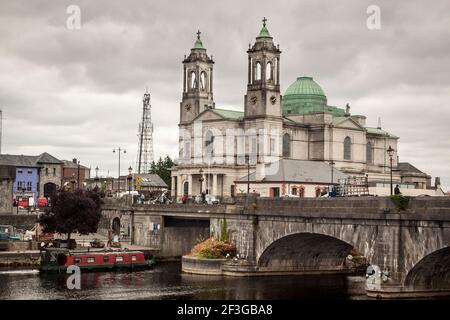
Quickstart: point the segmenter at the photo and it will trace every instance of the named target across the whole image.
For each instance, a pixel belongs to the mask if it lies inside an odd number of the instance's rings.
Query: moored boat
[[[71,250],[64,248],[48,248],[41,251],[40,272],[65,272],[68,267],[72,265],[78,266],[82,271],[111,270],[121,269],[138,270],[152,268],[154,261],[152,260],[146,260],[144,253],[140,251],[118,250],[88,250]]]

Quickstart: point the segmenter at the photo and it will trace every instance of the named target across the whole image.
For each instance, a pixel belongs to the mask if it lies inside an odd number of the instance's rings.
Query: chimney
[[[77,164],[77,158],[73,158],[72,162],[75,164]]]
[[[441,177],[435,177],[435,187],[437,188],[441,185],[440,178]]]

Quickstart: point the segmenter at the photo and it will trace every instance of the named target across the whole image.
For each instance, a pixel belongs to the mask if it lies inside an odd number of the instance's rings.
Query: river
[[[160,263],[152,270],[136,272],[101,272],[85,273],[81,275],[81,290],[69,290],[66,286],[67,274],[41,274],[36,270],[0,270],[0,299],[145,299],[271,299],[365,299],[365,295],[354,295],[349,293],[349,283],[361,283],[362,278],[354,277],[348,278],[342,275],[300,276],[240,277],[204,276],[186,274],[182,273],[180,263]]]

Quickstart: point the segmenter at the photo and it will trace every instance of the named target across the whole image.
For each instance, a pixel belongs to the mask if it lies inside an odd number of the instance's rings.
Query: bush
[[[211,259],[218,259],[225,258],[228,254],[231,256],[235,256],[236,252],[236,247],[233,243],[226,241],[215,240],[213,237],[195,245],[190,254],[190,255],[198,258]]]
[[[407,209],[408,207],[409,201],[409,197],[406,197],[400,194],[398,195],[394,195],[390,196],[390,198],[392,201],[397,207],[399,211],[403,211]]]

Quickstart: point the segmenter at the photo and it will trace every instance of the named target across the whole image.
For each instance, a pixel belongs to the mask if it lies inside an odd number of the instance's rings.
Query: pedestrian
[[[206,201],[206,194],[204,190],[201,194],[201,199],[202,203],[205,203]]]
[[[188,195],[186,194],[184,194],[182,198],[182,203],[185,204],[186,204],[188,199]]]
[[[394,194],[396,195],[400,195],[401,194],[399,185],[397,184],[394,190]]]

